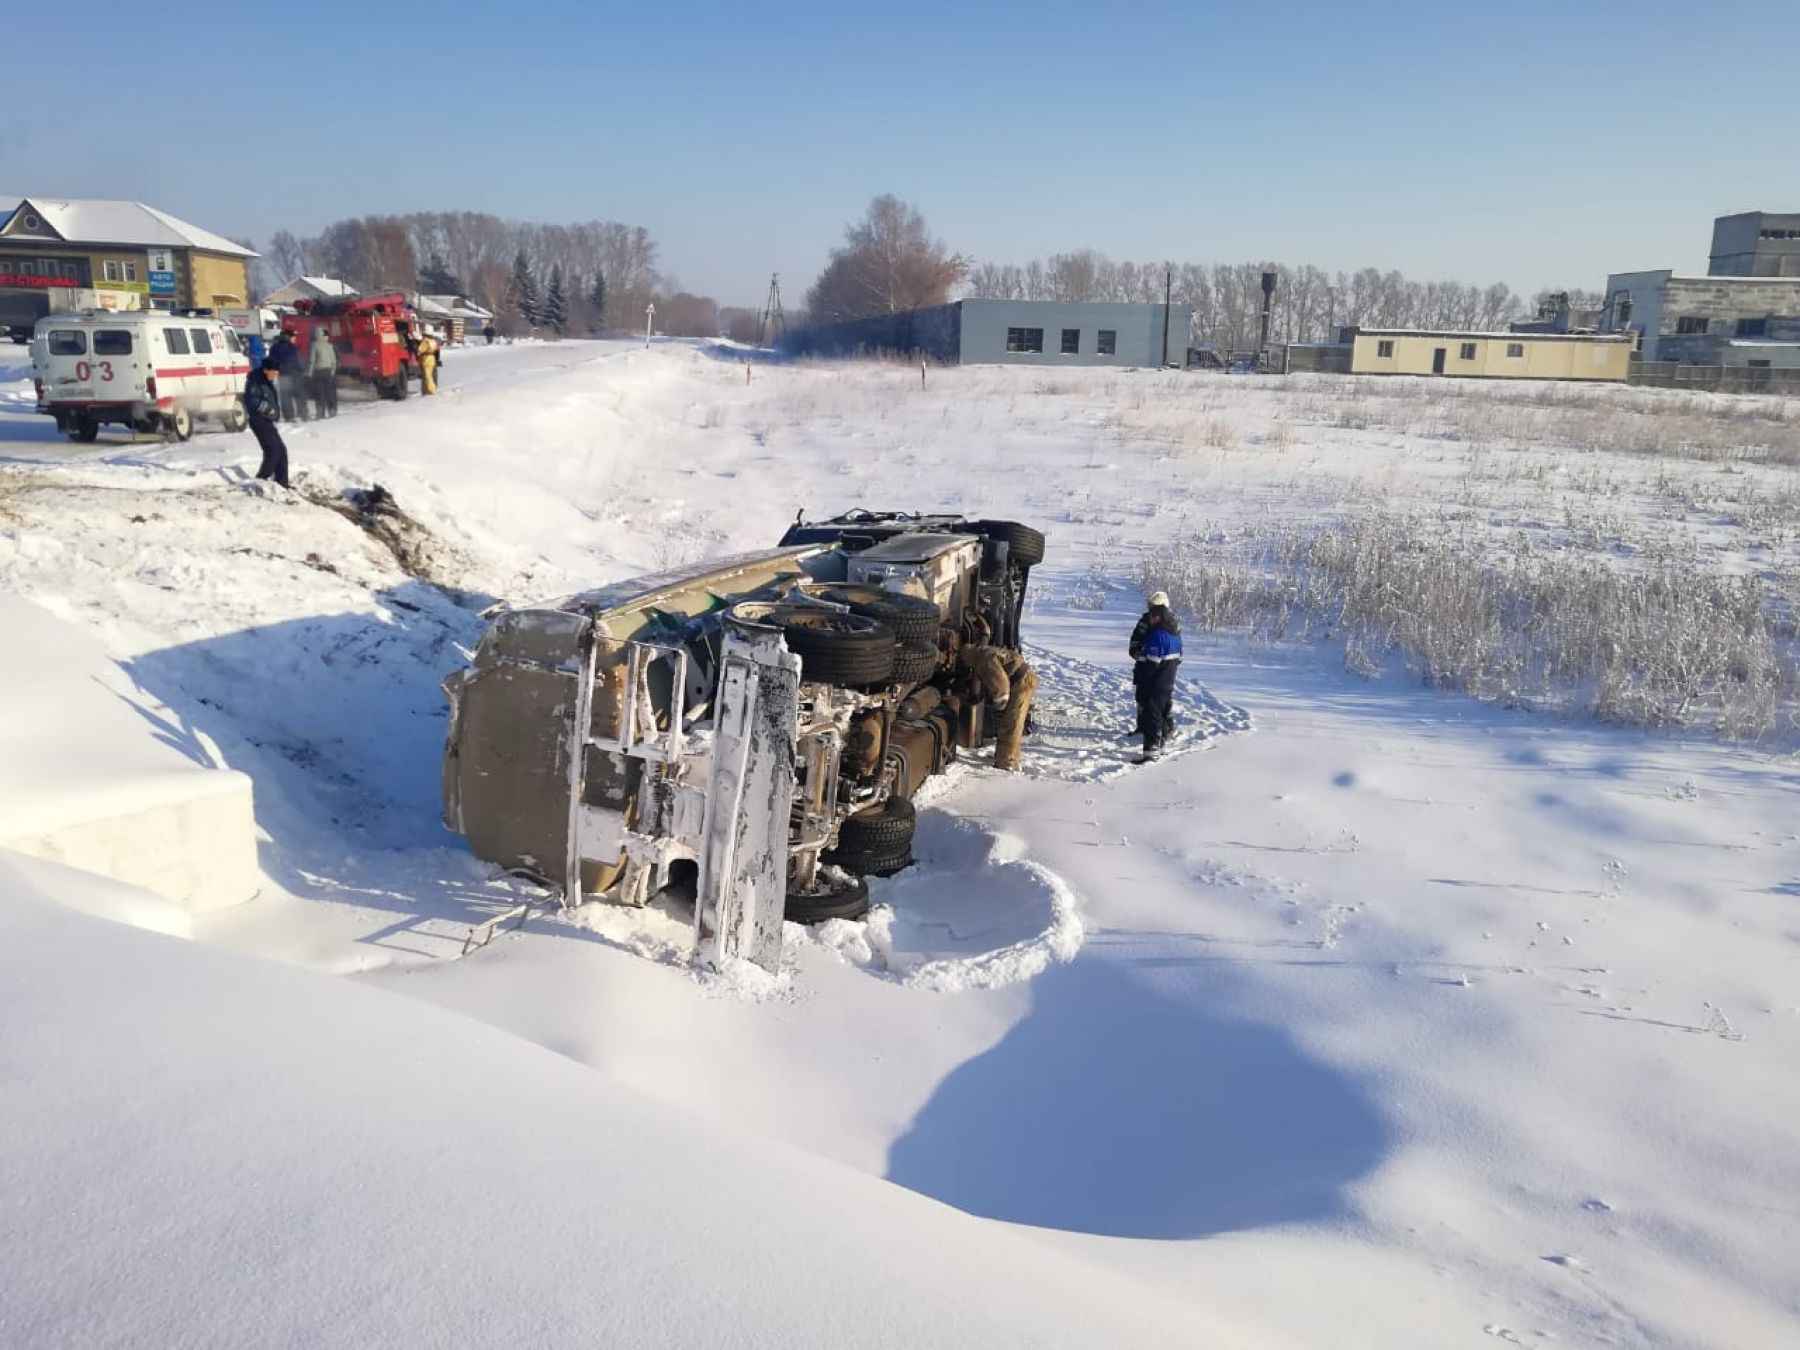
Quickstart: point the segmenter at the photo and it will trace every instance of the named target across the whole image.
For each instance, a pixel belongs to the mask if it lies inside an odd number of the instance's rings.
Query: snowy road
[[[188,444],[70,447],[46,437],[0,369],[0,583],[90,630],[129,674],[255,779],[267,890],[255,903],[199,922],[202,941],[340,974],[483,1020],[685,1113],[831,1160],[1004,1225],[1117,1288],[1145,1287],[1242,1345],[1783,1345],[1800,1333],[1800,1073],[1794,763],[1771,753],[1548,719],[1195,642],[1185,673],[1184,753],[1127,769],[1123,642],[1136,608],[1117,580],[1158,545],[1221,520],[1329,510],[1325,486],[1354,471],[1405,495],[1445,475],[1439,440],[1308,424],[1281,450],[1187,457],[1145,429],[1178,399],[1254,446],[1280,413],[1250,386],[1219,379],[969,369],[918,376],[883,366],[744,366],[681,346],[567,343],[452,352],[442,400],[362,405],[288,436],[302,494],[265,497],[239,483],[252,441],[204,432]],[[476,864],[435,821],[443,677],[480,629],[472,608],[492,595],[526,600],[776,538],[795,509],[947,508],[1045,523],[1052,538],[1025,627],[1045,673],[1046,732],[1017,779],[969,762],[931,791],[918,868],[887,883],[881,917],[804,938],[780,988],[746,990],[695,977],[679,962],[681,924],[658,909],[541,920],[460,961],[461,935],[528,892]],[[449,594],[407,572],[321,500],[378,481],[432,534]]]

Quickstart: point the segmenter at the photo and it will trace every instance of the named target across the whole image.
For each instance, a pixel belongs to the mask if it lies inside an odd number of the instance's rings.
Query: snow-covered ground
[[[1335,514],[1370,500],[1594,540],[1623,556],[1675,537],[1730,569],[1795,568],[1794,408],[1649,392],[1017,370],[744,364],[688,346],[569,343],[452,351],[440,400],[346,404],[342,418],[288,432],[298,493],[258,488],[249,436],[69,447],[31,415],[27,371],[0,367],[0,585],[90,633],[133,681],[142,704],[254,780],[264,893],[192,923],[204,951],[43,906],[93,884],[37,863],[7,874],[0,905],[7,1149],[0,1330],[16,1343],[143,1343],[204,1342],[659,1343],[1777,1346],[1800,1335],[1800,938],[1795,765],[1783,753],[1503,710],[1227,641],[1190,645],[1177,754],[1130,768],[1123,639],[1137,611],[1136,568],[1176,540]],[[463,959],[464,934],[533,893],[474,861],[436,820],[442,693],[490,598],[532,599],[776,539],[789,518],[862,504],[1017,517],[1051,533],[1026,626],[1043,679],[1041,731],[1018,778],[966,761],[927,794],[917,867],[880,885],[871,921],[796,931],[782,980],[748,987],[685,966],[682,923],[665,909],[544,914]],[[378,482],[421,527],[397,552],[330,505]],[[142,1270],[144,1251],[212,1244],[251,1254],[242,1269],[200,1255]]]

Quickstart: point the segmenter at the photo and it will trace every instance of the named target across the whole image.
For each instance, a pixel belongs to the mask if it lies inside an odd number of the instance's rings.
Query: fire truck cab
[[[315,329],[324,328],[338,352],[338,377],[367,383],[379,396],[403,400],[410,392],[408,381],[420,373],[413,348],[420,330],[418,316],[403,294],[390,293],[367,296],[298,301],[294,313],[283,316],[281,326],[308,357]]]

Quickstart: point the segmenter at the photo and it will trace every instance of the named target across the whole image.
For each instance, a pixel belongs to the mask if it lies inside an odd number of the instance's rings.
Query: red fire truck
[[[325,328],[339,355],[338,378],[364,381],[382,397],[405,399],[410,391],[409,381],[420,374],[414,347],[420,332],[418,316],[403,294],[391,293],[368,296],[297,301],[294,313],[282,316],[282,328],[292,336],[303,355],[309,355],[314,329]]]

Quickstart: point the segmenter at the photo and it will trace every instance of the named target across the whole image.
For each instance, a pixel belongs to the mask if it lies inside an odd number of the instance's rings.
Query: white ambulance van
[[[148,310],[119,312],[93,311],[49,315],[36,322],[31,347],[39,412],[54,417],[58,429],[77,442],[94,442],[102,424],[121,423],[136,432],[187,441],[197,420],[215,420],[228,431],[241,431],[248,424],[241,398],[250,364],[236,331],[219,319]]]

